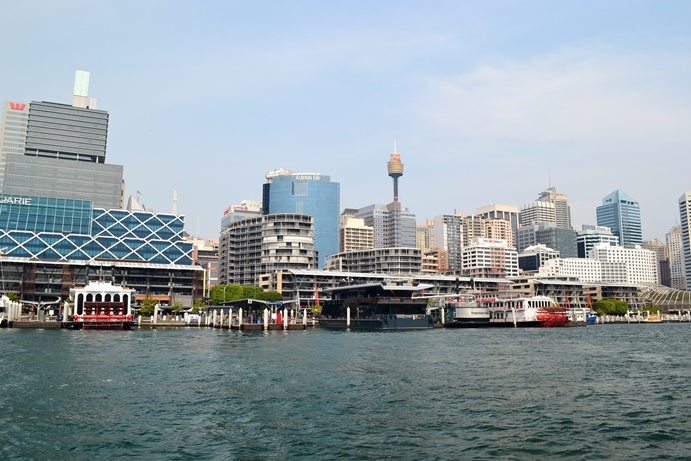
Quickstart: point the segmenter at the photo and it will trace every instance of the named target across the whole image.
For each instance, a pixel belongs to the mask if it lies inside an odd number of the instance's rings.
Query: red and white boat
[[[132,304],[135,290],[120,286],[115,286],[108,282],[90,282],[87,286],[70,289],[70,295],[73,300],[73,329],[129,329],[133,323]]]
[[[556,305],[551,297],[544,296],[535,296],[531,297],[499,298],[494,297],[484,298],[477,298],[478,304],[486,306],[488,310],[490,327],[551,327],[566,326],[568,319],[567,311]]]

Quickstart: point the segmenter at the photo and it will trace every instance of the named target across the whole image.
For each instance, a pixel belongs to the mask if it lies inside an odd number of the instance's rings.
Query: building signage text
[[[30,198],[17,197],[5,196],[0,196],[0,204],[12,204],[25,205],[29,206],[32,205],[32,199]]]
[[[320,174],[299,174],[294,176],[295,180],[306,180],[319,181],[320,179]]]
[[[22,111],[25,109],[26,105],[27,104],[23,103],[10,102],[10,108],[14,110],[18,110]]]

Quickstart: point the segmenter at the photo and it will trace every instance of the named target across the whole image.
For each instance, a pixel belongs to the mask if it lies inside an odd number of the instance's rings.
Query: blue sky
[[[171,212],[173,189],[177,187],[178,211],[186,216],[187,230],[204,238],[217,238],[223,209],[244,199],[260,200],[265,172],[278,168],[323,173],[341,184],[341,208],[391,202],[392,184],[385,171],[395,138],[405,169],[398,191],[403,204],[416,213],[419,222],[443,213],[471,213],[490,202],[520,205],[533,201],[549,184],[569,195],[573,224],[595,224],[595,210],[605,196],[619,188],[641,204],[644,239],[661,238],[679,220],[677,200],[691,185],[691,1],[302,1],[282,2],[82,1],[77,0],[2,2],[0,99],[26,102],[37,100],[70,103],[75,69],[91,71],[90,93],[110,115],[107,162],[125,165],[126,194],[141,192],[142,203],[158,212]]]

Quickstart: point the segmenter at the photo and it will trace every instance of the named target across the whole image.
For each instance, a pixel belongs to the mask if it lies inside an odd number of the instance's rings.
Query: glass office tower
[[[619,237],[620,245],[641,245],[643,241],[642,238],[642,230],[639,204],[636,200],[619,190],[617,190],[603,198],[603,204],[596,209],[597,221],[597,225],[611,228],[613,234]]]
[[[330,182],[330,176],[322,175],[318,173],[293,173],[286,171],[278,175],[267,175],[268,182],[263,185],[262,214],[291,213],[313,215],[314,221],[314,242],[319,258],[319,268],[323,268],[326,256],[338,253],[339,249],[339,231],[340,183]]]

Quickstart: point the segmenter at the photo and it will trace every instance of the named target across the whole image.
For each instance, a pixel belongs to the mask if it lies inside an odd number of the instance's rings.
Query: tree
[[[593,308],[600,316],[607,315],[624,315],[628,312],[629,306],[627,302],[621,300],[609,299],[603,299],[593,303]]]
[[[660,314],[661,310],[660,306],[658,305],[647,305],[644,310],[649,312],[650,314],[655,315]]]
[[[17,302],[19,301],[19,297],[17,293],[11,292],[9,293],[6,294],[6,295],[11,302]]]
[[[139,310],[139,314],[143,316],[149,316],[154,314],[155,308],[158,303],[158,300],[150,298],[146,298],[141,301],[141,306]]]
[[[185,309],[180,301],[176,301],[172,303],[170,307],[172,312],[176,313],[176,314],[180,313]]]
[[[193,305],[191,312],[193,314],[199,314],[203,312],[205,307],[205,302],[202,300],[196,300]]]
[[[322,306],[320,304],[316,304],[316,305],[312,307],[311,311],[314,316],[318,316],[321,315],[322,310]]]

